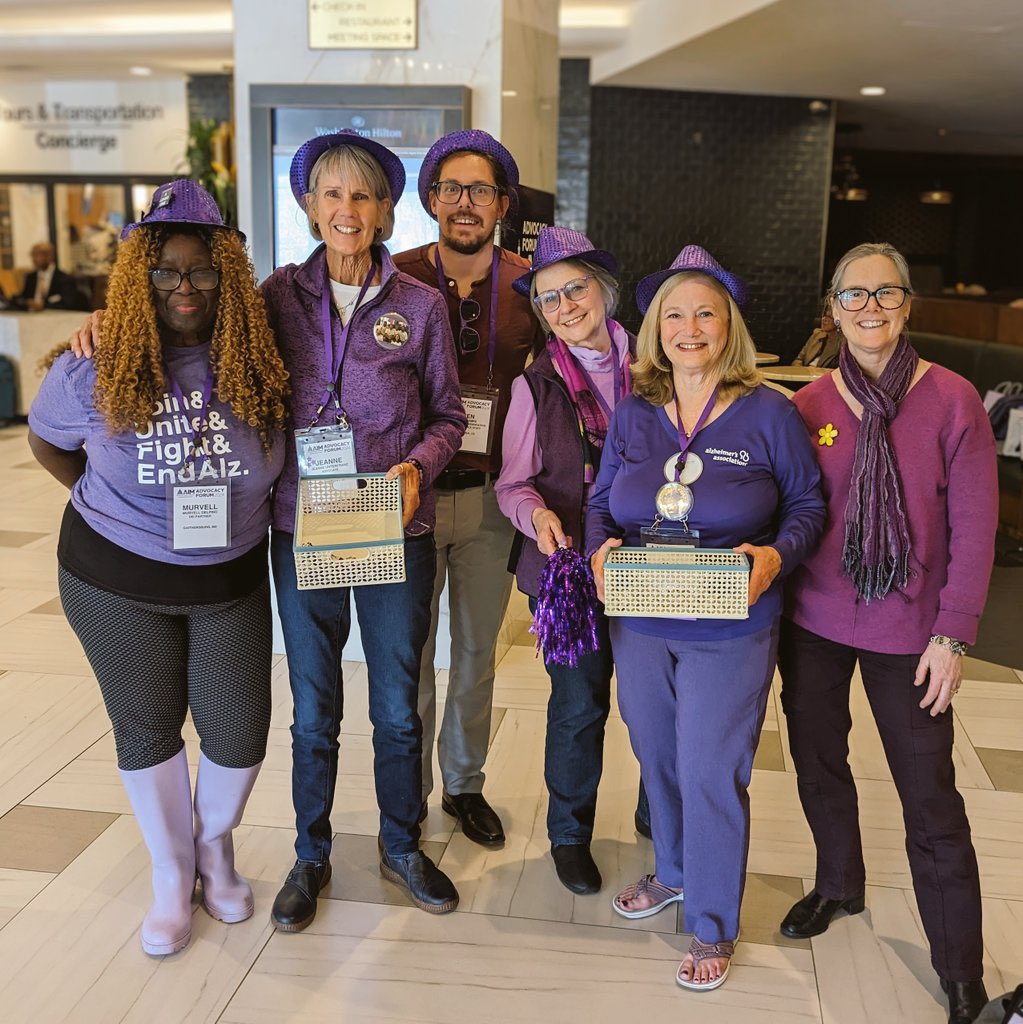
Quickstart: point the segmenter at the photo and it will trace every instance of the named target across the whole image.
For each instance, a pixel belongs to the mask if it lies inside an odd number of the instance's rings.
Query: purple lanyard
[[[212,396],[214,378],[212,367],[208,369],[201,396],[201,404],[198,417],[198,431],[193,426],[192,421],[191,410],[187,407],[182,389],[164,362],[164,372],[168,382],[171,393],[178,403],[184,423],[191,438],[192,447],[187,460],[188,465],[193,464],[199,452],[208,425],[205,421],[209,404]],[[209,455],[204,451],[205,458],[209,461]]]
[[[376,272],[376,265],[371,261],[369,273],[361,288],[347,323],[343,325],[338,346],[334,349],[331,311],[332,297],[331,282],[329,270],[325,262],[325,280],[321,298],[321,313],[324,349],[324,365],[329,373],[329,382],[315,414],[313,425],[317,424],[321,415],[332,396],[334,401],[336,422],[343,424],[347,423],[347,417],[340,403],[338,378],[343,365],[348,336],[355,315],[358,310]]]
[[[612,335],[611,348],[613,375],[613,398],[615,407],[625,396],[625,387],[620,359]],[[602,394],[580,360],[576,360],[576,365],[587,384],[590,391],[606,416],[609,424],[613,413],[613,407],[609,407]],[[611,334],[610,327],[608,327],[609,337]]]
[[[681,409],[678,401],[677,392],[673,391],[673,396],[677,417],[677,426],[680,450],[675,467],[675,483],[679,482],[680,476],[685,464],[688,451],[700,430],[706,423],[716,403],[719,389],[715,388],[701,414],[691,434],[687,436],[684,429]]]
[[[496,338],[498,298],[498,272],[500,255],[498,247],[494,244],[491,271],[491,294],[488,339],[488,357],[489,365],[487,387],[491,385],[496,352]],[[443,295],[447,296],[447,285],[440,253],[439,242],[435,247],[435,260],[438,282],[438,288]]]

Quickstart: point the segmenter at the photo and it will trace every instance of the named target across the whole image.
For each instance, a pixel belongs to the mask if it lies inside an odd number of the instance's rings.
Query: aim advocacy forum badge
[[[373,326],[373,335],[378,344],[385,349],[394,349],[402,347],[410,338],[410,326],[405,317],[395,311],[381,315]]]

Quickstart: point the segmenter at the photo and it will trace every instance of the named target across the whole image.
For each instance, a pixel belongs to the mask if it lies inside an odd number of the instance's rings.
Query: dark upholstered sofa
[[[971,381],[982,396],[1002,382],[1023,382],[1023,346],[997,343],[910,330],[910,339],[921,357],[950,369]],[[1018,458],[999,457],[999,519],[1001,528],[1016,539],[1023,539],[1023,461]]]

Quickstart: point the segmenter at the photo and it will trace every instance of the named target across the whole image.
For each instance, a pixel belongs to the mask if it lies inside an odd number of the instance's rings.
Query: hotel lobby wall
[[[820,111],[810,110],[810,99],[718,94],[596,86],[591,89],[588,233],[596,243],[613,251],[621,260],[623,291],[621,320],[635,329],[640,319],[632,298],[639,278],[669,264],[684,243],[700,243],[749,282],[751,298],[745,314],[757,346],[789,361],[803,344],[819,314],[821,270],[831,170],[834,127],[833,104]]]
[[[417,50],[310,50],[305,11],[269,0],[235,0],[235,89],[239,214],[242,230],[251,229],[253,215],[251,131],[248,112],[249,88],[253,84],[337,86],[339,106],[344,104],[344,85],[461,85],[472,89],[472,125],[501,137],[517,155],[523,183],[553,193],[556,182],[558,65],[557,6],[541,0],[483,0],[470,6],[455,0],[436,0],[419,5]]]

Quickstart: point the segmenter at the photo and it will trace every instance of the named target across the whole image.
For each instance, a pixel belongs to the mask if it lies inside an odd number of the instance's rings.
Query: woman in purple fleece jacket
[[[415,905],[435,914],[454,910],[459,898],[453,884],[420,849],[422,727],[417,708],[420,661],[429,626],[435,565],[433,480],[456,451],[467,423],[459,394],[454,343],[443,298],[436,290],[397,271],[383,243],[393,230],[393,205],[400,199],[406,178],[400,159],[384,147],[348,130],[308,140],[297,152],[291,167],[292,190],[309,219],[311,233],[324,242],[302,265],[278,268],[262,286],[271,324],[290,375],[292,427],[329,426],[346,439],[336,446],[342,472],[384,472],[403,481],[406,582],[349,588],[297,590],[293,550],[297,473],[296,448],[291,444],[275,498],[271,556],[293,692],[293,796],[297,821],[296,862],[274,903],[272,921],[283,931],[299,931],[314,919],[318,893],[329,880],[332,832],[329,817],[335,794],[343,700],[342,651],[351,626],[351,598],[356,601],[367,664],[383,876],[407,888]]]
[[[961,683],[962,656],[975,638],[993,562],[998,498],[994,438],[979,396],[966,379],[917,357],[904,333],[911,295],[907,262],[892,246],[882,243],[857,246],[839,260],[829,293],[834,318],[844,337],[838,369],[796,394],[795,403],[817,448],[829,519],[819,547],[790,577],[779,652],[784,707],[801,801],[818,848],[815,890],[793,906],[780,928],[789,937],[805,938],[823,933],[838,910],[863,911],[865,874],[858,824],[856,789],[848,764],[849,685],[857,661],[903,809],[914,888],[934,967],[949,998],[950,1024],[972,1024],[987,1002],[982,979],[981,902],[978,869],[963,801],[955,786],[951,702]]]

